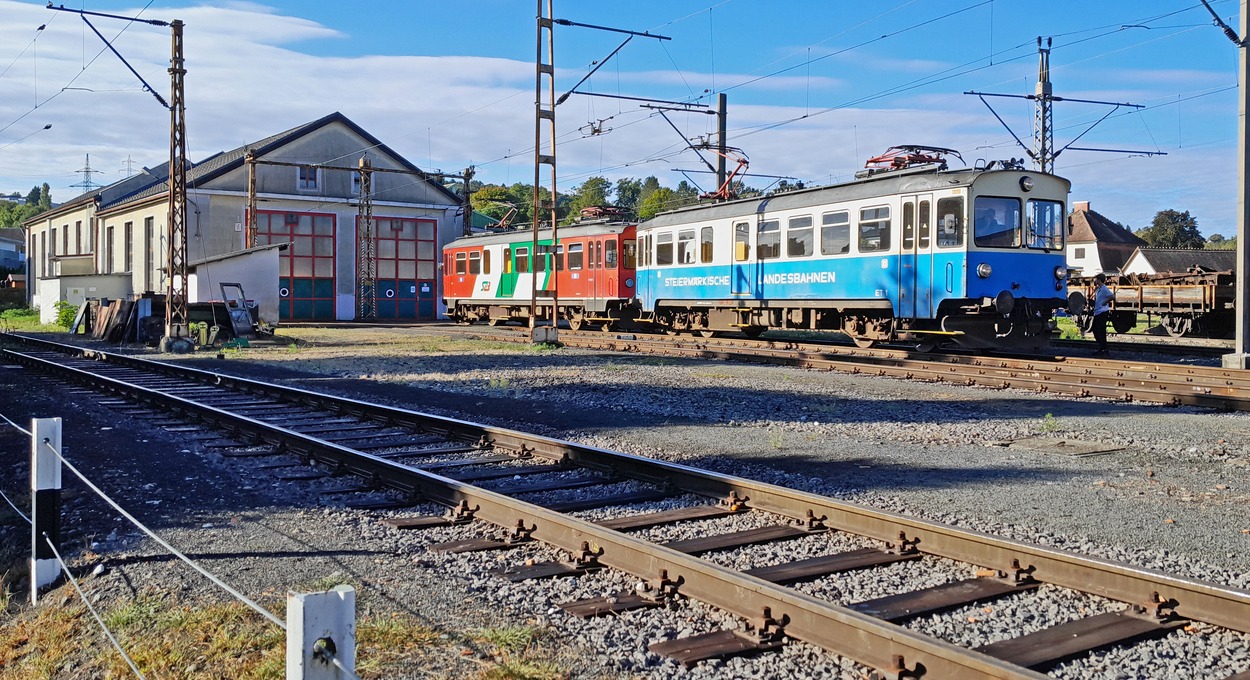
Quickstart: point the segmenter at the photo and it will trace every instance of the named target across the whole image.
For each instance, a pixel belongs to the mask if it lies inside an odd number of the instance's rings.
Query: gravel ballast
[[[449,344],[441,336],[414,344],[418,329],[287,329],[283,334],[308,340],[305,347],[255,346],[221,361],[204,354],[177,359],[198,367],[528,431],[757,479],[895,512],[1250,590],[1250,416],[1189,408],[1076,399],[1012,390],[989,390],[794,369],[589,352]],[[630,577],[606,570],[571,579],[513,584],[485,572],[487,567],[563,557],[539,545],[505,553],[444,554],[427,549],[437,542],[499,534],[480,524],[402,533],[379,523],[379,514],[334,507],[335,497],[318,495],[318,483],[282,482],[257,467],[273,459],[231,459],[51,385],[45,394],[14,402],[19,386],[33,379],[24,369],[0,374],[10,386],[3,413],[14,419],[60,415],[66,420],[67,454],[130,509],[140,509],[163,537],[187,552],[214,556],[209,567],[252,597],[344,572],[361,586],[360,606],[381,611],[400,609],[448,631],[448,649],[411,677],[460,677],[478,672],[481,650],[463,651],[463,631],[511,622],[552,630],[554,654],[575,677],[861,677],[866,669],[803,644],[790,644],[782,653],[705,663],[688,670],[645,651],[650,642],[726,627],[740,628],[743,622],[697,603],[583,621],[563,614],[556,603],[636,588]],[[1250,668],[1248,637],[1199,625],[1126,650],[1113,649],[1050,671],[1056,677],[1218,677]],[[1001,634],[1000,622],[1030,619],[1022,630],[1035,630],[1080,616],[1122,609],[1122,604],[1045,587],[1028,594],[913,621],[906,626],[963,645],[983,645]],[[194,572],[170,569],[156,548],[84,497],[67,502],[67,523],[111,568],[99,579],[117,581],[101,591],[120,596],[137,576],[172,580],[188,594],[217,597]],[[799,584],[799,591],[844,604],[921,587],[902,564]],[[873,544],[841,534],[821,534],[755,548],[711,553],[706,558],[734,568],[748,568]],[[778,518],[751,513],[639,532],[651,539],[670,540],[761,526]],[[924,557],[935,582],[971,577],[974,568]],[[1107,451],[1085,456],[1058,454],[1035,443],[1061,439]],[[5,462],[8,480],[23,480],[24,450],[18,442]],[[683,497],[648,507],[660,510],[699,501]]]

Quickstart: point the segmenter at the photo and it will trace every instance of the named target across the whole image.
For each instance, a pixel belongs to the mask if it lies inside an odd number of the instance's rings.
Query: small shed
[[[1198,268],[1207,271],[1234,271],[1236,267],[1236,251],[1232,250],[1138,247],[1124,264],[1122,274],[1143,274],[1186,273]]]
[[[203,302],[222,299],[221,283],[236,283],[242,286],[248,299],[257,303],[260,319],[272,328],[279,325],[279,253],[289,248],[289,242],[264,245],[229,253],[208,257],[188,263],[188,302]]]
[[[3,287],[8,288],[13,288],[22,289],[26,288],[26,276],[23,274],[9,274],[3,282]]]

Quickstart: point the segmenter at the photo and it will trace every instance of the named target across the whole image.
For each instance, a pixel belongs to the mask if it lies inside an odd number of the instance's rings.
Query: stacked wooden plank
[[[135,303],[130,300],[114,300],[106,304],[101,303],[95,322],[92,327],[92,338],[114,343],[124,342],[134,337],[137,324],[136,315],[137,311]]]

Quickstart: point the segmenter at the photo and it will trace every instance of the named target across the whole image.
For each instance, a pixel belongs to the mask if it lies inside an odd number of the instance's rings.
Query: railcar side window
[[[691,264],[695,262],[695,229],[684,230],[679,231],[677,237],[677,261],[681,264]]]
[[[568,244],[567,263],[568,269],[574,271],[582,270],[584,266],[584,245],[580,243]]]
[[[914,248],[915,228],[915,205],[911,202],[907,202],[903,204],[902,217],[902,248],[905,252],[909,252]]]
[[[787,257],[795,258],[808,257],[814,254],[815,248],[813,221],[812,217],[810,216],[793,217],[788,220],[787,231]]]
[[[556,272],[564,271],[565,267],[565,244],[556,246],[555,253],[553,257],[554,261],[554,268]]]
[[[739,222],[734,225],[734,261],[741,262],[748,260],[750,249],[750,227],[748,223],[744,222]]]
[[[779,220],[766,220],[760,222],[758,228],[757,257],[761,260],[780,258],[780,244],[781,236]]]
[[[821,255],[830,255],[848,253],[850,244],[849,211],[839,211],[822,214],[821,237]]]
[[[469,254],[468,269],[468,274],[481,274],[481,253],[477,252],[473,252]]]
[[[617,244],[615,240],[605,242],[605,267],[609,269],[616,269],[618,261],[617,254]]]
[[[516,269],[517,273],[527,273],[530,271],[529,248],[516,248]]]
[[[623,249],[622,269],[632,270],[636,269],[637,249],[636,240],[624,240],[622,251]]]
[[[860,209],[858,243],[859,252],[870,252],[890,249],[890,213],[888,205],[880,207]]]
[[[926,200],[919,201],[918,212],[918,222],[917,226],[918,234],[918,246],[922,249],[926,249],[930,247],[931,233],[931,210],[930,201]]]
[[[482,273],[487,274],[491,274],[491,265],[490,250],[483,250],[482,255]]]
[[[656,234],[656,266],[672,265],[674,261],[674,256],[673,233]]]
[[[1020,233],[1021,219],[1020,200],[1012,198],[976,197],[974,205],[974,243],[979,247],[1016,248],[1021,245]]]
[[[533,259],[533,272],[543,272],[547,271],[547,266],[548,256],[546,252],[546,249],[552,246],[539,245],[535,251]]]
[[[700,262],[705,264],[711,262],[713,258],[713,241],[714,227],[706,226],[700,230]]]
[[[594,243],[594,263],[593,268],[598,269],[603,268],[603,264],[604,260],[603,255],[603,241],[598,241]]]
[[[466,274],[466,253],[455,253],[455,273],[459,275]]]
[[[1028,207],[1026,237],[1026,243],[1029,248],[1051,250],[1061,250],[1064,245],[1064,226],[1066,221],[1062,202],[1039,200],[1028,200]]]
[[[961,247],[964,242],[964,232],[963,223],[964,203],[962,197],[940,198],[937,203],[937,247]]]

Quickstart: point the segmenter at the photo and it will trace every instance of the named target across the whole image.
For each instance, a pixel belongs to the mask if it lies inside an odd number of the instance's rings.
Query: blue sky
[[[957,148],[968,162],[1024,155],[1007,131],[969,90],[1031,95],[1037,72],[1036,37],[1052,36],[1051,76],[1056,96],[1142,104],[1142,110],[1119,109],[1078,141],[1077,146],[1166,152],[1156,156],[1065,151],[1056,170],[1073,181],[1072,200],[1086,200],[1108,217],[1139,229],[1161,209],[1190,210],[1204,233],[1233,234],[1236,206],[1236,49],[1215,27],[1197,0],[1126,1],[924,0],[840,1],[680,0],[598,3],[555,0],[555,17],[590,24],[658,33],[673,40],[635,38],[583,88],[603,94],[708,102],[720,90],[728,94],[730,142],[751,158],[751,171],[821,183],[848,179],[866,158],[894,144],[915,143]],[[75,8],[186,22],[188,152],[196,160],[339,110],[423,168],[456,171],[475,163],[482,182],[532,181],[534,18],[533,0],[480,0],[471,4],[421,1],[216,3],[77,0]],[[0,1],[0,192],[22,191],[47,180],[57,201],[71,197],[88,153],[99,183],[120,179],[127,158],[151,167],[166,160],[168,115],[114,56],[72,14],[50,11],[40,2]],[[558,109],[560,188],[565,192],[594,174],[615,178],[655,175],[671,186],[702,164],[683,145],[714,130],[711,115],[673,114],[682,135],[633,101],[575,95]],[[557,90],[565,91],[624,40],[619,34],[561,25],[556,32]],[[164,95],[167,90],[168,30],[133,24],[115,40],[116,47]],[[1110,109],[1101,106],[1060,102],[1054,111],[1056,145],[1065,145]],[[1032,132],[1032,101],[992,98],[993,107],[1028,145]],[[1214,9],[1236,27],[1237,1],[1213,0]],[[122,31],[123,22],[92,20],[110,38]],[[689,178],[711,189],[709,175],[690,173]],[[592,122],[606,134],[586,135]],[[773,179],[747,179],[761,188]]]

